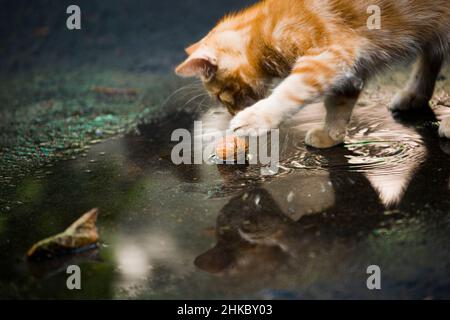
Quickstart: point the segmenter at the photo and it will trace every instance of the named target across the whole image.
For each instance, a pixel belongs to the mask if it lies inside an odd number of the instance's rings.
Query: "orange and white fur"
[[[450,0],[264,0],[243,11],[227,16],[203,39],[186,49],[189,57],[175,69],[177,74],[188,77],[199,76],[211,96],[216,97],[235,115],[229,126],[239,135],[247,135],[278,127],[284,121],[290,118],[306,105],[323,99],[327,113],[324,126],[310,130],[306,136],[306,144],[319,148],[328,148],[343,142],[352,110],[365,83],[376,73],[386,67],[411,58],[418,58],[407,86],[391,101],[390,110],[403,111],[427,106],[433,94],[436,79],[450,47]],[[380,8],[381,24],[379,29],[369,28],[367,21],[370,15],[367,8],[374,5]],[[441,137],[450,138],[450,118],[442,120],[439,130]],[[273,91],[269,92],[271,81],[278,78],[283,79]]]

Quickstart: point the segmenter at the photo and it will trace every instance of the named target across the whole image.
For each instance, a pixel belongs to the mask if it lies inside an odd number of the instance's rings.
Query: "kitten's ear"
[[[189,55],[193,54],[200,46],[201,42],[200,41],[196,43],[195,43],[190,46],[186,48],[185,47],[185,52]]]
[[[203,77],[207,79],[211,79],[215,75],[217,71],[217,62],[212,58],[205,56],[195,56],[193,55],[177,67],[175,71],[177,75],[185,77],[190,77],[199,76]]]

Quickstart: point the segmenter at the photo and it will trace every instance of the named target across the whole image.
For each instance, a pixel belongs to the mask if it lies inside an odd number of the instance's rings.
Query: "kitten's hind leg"
[[[429,101],[432,97],[437,77],[442,66],[443,58],[439,55],[430,53],[431,49],[424,49],[424,51],[418,59],[415,65],[414,70],[405,88],[396,95],[390,103],[389,108],[392,112],[398,112],[423,108],[428,106]]]
[[[450,116],[445,118],[441,121],[439,129],[439,133],[440,137],[450,139]]]
[[[350,77],[341,82],[340,86],[325,96],[324,102],[326,110],[325,126],[311,129],[307,134],[305,138],[305,143],[310,146],[317,148],[329,148],[343,143],[346,135],[346,129],[351,117],[352,112],[363,86],[363,81],[354,77]]]

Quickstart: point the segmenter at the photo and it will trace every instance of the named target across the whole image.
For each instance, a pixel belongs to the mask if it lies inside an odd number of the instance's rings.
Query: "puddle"
[[[59,15],[66,7],[55,2],[54,10],[45,10],[37,1],[24,6],[8,5],[3,11],[11,12],[1,20],[6,49],[0,52],[0,123],[0,298],[41,298],[92,299],[131,298],[162,299],[265,298],[269,299],[384,298],[419,299],[450,298],[450,165],[450,142],[438,139],[436,120],[432,114],[410,116],[395,120],[386,110],[387,101],[406,79],[406,71],[387,74],[382,86],[374,83],[357,106],[345,145],[327,150],[317,150],[304,146],[304,136],[310,128],[320,125],[324,117],[322,106],[310,106],[301,111],[291,126],[280,132],[280,159],[277,175],[261,176],[261,166],[203,164],[175,166],[170,159],[173,143],[169,139],[174,129],[185,128],[192,132],[194,120],[202,120],[207,134],[225,130],[228,125],[223,109],[211,109],[202,113],[193,112],[191,106],[205,107],[204,91],[190,83],[165,99],[181,83],[169,76],[176,64],[184,58],[184,47],[203,36],[224,12],[244,6],[250,1],[236,0],[208,2],[208,9],[198,1],[86,1],[83,5],[85,33],[67,34]],[[101,209],[98,224],[102,241],[98,249],[39,263],[26,262],[25,253],[33,243],[63,230],[82,214],[94,207]],[[448,71],[447,65],[438,82],[432,105],[439,119],[450,113]],[[367,266],[379,265],[382,273],[382,291],[366,290]],[[82,269],[81,290],[68,290],[66,268],[74,263]],[[137,119],[154,117],[160,113],[169,115],[141,126],[132,134],[124,134],[126,127],[134,132]],[[30,31],[43,28],[49,34],[37,37]]]
[[[280,162],[278,175],[262,177],[258,166],[234,165],[174,165],[169,158],[174,142],[170,142],[170,133],[177,128],[192,129],[193,120],[202,119],[208,132],[226,128],[222,123],[226,115],[215,109],[199,115],[185,111],[139,127],[140,134],[114,138],[91,146],[84,157],[57,163],[41,175],[24,177],[1,198],[9,201],[0,216],[0,296],[18,298],[281,298],[427,298],[448,298],[450,263],[448,241],[450,216],[449,149],[445,141],[437,139],[434,122],[395,121],[383,107],[365,104],[357,107],[345,146],[324,150],[316,150],[306,147],[303,142],[306,130],[320,123],[323,115],[320,107],[311,106],[299,113],[301,124],[280,133]],[[99,250],[39,263],[28,263],[23,254],[35,241],[62,230],[82,213],[93,207],[100,207],[99,226],[102,242]],[[366,267],[372,264],[380,265],[383,273],[383,290],[377,293],[365,289]],[[66,288],[66,266],[77,263],[82,269],[82,291],[71,291]],[[437,114],[449,112],[441,107]]]

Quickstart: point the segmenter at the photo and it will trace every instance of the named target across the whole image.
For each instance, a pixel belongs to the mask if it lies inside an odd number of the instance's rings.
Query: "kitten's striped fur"
[[[390,107],[393,111],[422,107],[431,99],[435,82],[450,45],[450,1],[446,0],[265,0],[243,11],[227,16],[203,39],[186,50],[190,57],[175,70],[181,76],[201,76],[208,91],[215,96],[234,114],[239,111],[231,122],[230,128],[243,135],[252,134],[254,130],[275,128],[305,105],[323,98],[327,111],[325,126],[311,130],[306,137],[306,144],[316,147],[324,148],[336,145],[343,141],[353,107],[366,81],[375,73],[390,65],[408,58],[417,57],[418,61],[408,84],[394,99]],[[377,5],[381,10],[381,29],[369,30],[367,7]],[[446,119],[441,123],[440,136],[450,138],[450,122]],[[270,95],[266,97],[269,84],[274,77],[284,79]]]

